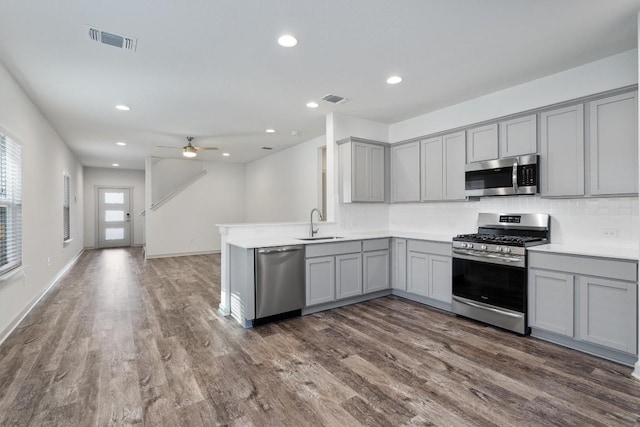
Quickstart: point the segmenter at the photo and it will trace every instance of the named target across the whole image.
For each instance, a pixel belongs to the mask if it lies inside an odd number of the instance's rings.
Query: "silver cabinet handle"
[[[515,195],[516,194],[518,194],[518,181],[517,177],[518,169],[518,161],[519,160],[515,159],[513,164],[512,173],[512,183]]]
[[[302,247],[298,246],[295,246],[291,247],[286,247],[270,249],[259,249],[257,252],[260,254],[270,254],[277,253],[292,252],[302,250]]]
[[[464,304],[474,307],[498,313],[499,314],[504,315],[515,318],[522,318],[524,314],[517,314],[505,311],[492,307],[488,307],[484,305],[471,302],[460,298],[455,296],[451,297],[458,302]]]

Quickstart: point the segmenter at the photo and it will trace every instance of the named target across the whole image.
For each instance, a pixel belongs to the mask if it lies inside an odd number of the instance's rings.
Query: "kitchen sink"
[[[331,240],[342,239],[345,237],[333,236],[320,236],[318,237],[312,237],[300,238],[296,238],[296,240],[308,241],[327,240]]]

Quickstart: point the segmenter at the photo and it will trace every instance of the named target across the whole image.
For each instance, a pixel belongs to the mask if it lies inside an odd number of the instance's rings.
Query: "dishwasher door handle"
[[[261,249],[257,250],[258,254],[272,254],[290,252],[298,251],[304,249],[300,246],[293,246],[291,247],[284,247],[273,249]]]

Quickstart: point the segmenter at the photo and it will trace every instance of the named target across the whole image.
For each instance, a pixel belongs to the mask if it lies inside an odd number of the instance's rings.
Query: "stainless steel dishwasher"
[[[255,249],[255,260],[256,280],[255,293],[256,309],[254,325],[266,321],[275,320],[273,316],[300,315],[300,310],[305,306],[305,255],[304,246],[289,246]]]

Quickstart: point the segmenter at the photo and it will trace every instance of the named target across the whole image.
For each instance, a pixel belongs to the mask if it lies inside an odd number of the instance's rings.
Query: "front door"
[[[101,248],[131,246],[131,226],[130,203],[130,189],[126,188],[98,188],[98,247]]]

